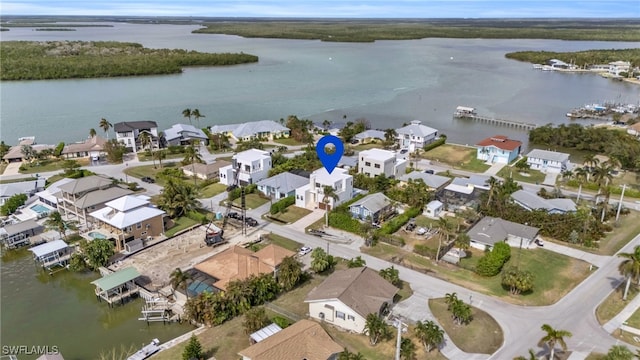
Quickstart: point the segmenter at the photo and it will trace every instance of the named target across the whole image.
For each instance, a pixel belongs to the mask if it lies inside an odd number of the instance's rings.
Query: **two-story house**
[[[368,177],[373,177],[384,174],[387,177],[398,177],[405,174],[407,161],[403,159],[397,159],[395,153],[387,150],[377,149],[368,149],[370,150],[361,151],[358,155],[358,172],[364,174]]]
[[[507,164],[516,159],[520,153],[522,144],[521,141],[514,140],[502,135],[497,135],[484,139],[476,144],[477,148],[477,159],[485,161],[490,164],[497,163],[502,163]]]
[[[188,124],[175,124],[169,128],[164,131],[166,141],[168,145],[190,145],[194,141],[201,145],[206,146],[208,143],[208,138],[206,134],[201,130],[192,125]]]
[[[570,167],[569,156],[570,154],[546,150],[534,149],[527,154],[527,163],[531,169],[543,172],[560,173]]]
[[[310,176],[309,183],[295,190],[296,202],[296,206],[304,208],[310,208],[331,209],[349,200],[353,197],[353,178],[346,169],[336,168],[329,174],[324,167],[314,171]],[[325,199],[324,186],[329,186],[333,188],[337,199],[328,196],[325,204]]]
[[[120,122],[113,125],[114,130],[116,134],[116,139],[120,142],[125,145],[125,147],[135,153],[142,149],[142,145],[140,139],[141,134],[146,133],[149,135],[151,143],[150,146],[153,148],[159,148],[159,138],[157,124],[155,121],[132,121],[130,122]]]
[[[626,61],[617,61],[613,62],[609,63],[608,73],[615,76],[620,76],[621,71],[622,72],[629,72],[631,68],[631,66],[630,62]]]
[[[400,149],[406,149],[413,153],[417,149],[421,149],[426,145],[434,141],[438,138],[438,130],[421,124],[421,120],[412,120],[410,124],[396,130],[398,143]]]
[[[219,173],[220,183],[227,185],[233,185],[237,171],[239,185],[246,185],[256,183],[268,177],[268,174],[272,167],[270,152],[256,149],[250,149],[236,154],[232,158],[231,165],[220,168]]]

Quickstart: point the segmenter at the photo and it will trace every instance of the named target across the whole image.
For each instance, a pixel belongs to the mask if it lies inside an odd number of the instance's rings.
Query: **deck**
[[[530,123],[521,122],[513,120],[509,120],[496,118],[482,116],[475,114],[459,114],[457,113],[452,116],[456,119],[468,119],[473,120],[477,122],[485,123],[493,125],[502,126],[508,127],[516,129],[529,131],[535,129],[538,125]]]

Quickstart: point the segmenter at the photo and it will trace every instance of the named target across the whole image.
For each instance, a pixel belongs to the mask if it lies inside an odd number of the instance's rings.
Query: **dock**
[[[452,116],[456,119],[468,119],[483,123],[500,126],[510,127],[515,129],[529,131],[535,129],[538,125],[530,123],[521,122],[519,121],[502,119],[490,117],[481,116],[474,113],[467,113],[461,114],[457,112]]]

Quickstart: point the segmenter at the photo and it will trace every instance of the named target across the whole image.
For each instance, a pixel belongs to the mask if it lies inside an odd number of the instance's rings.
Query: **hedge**
[[[25,203],[28,198],[26,194],[16,194],[7,199],[4,204],[0,208],[0,215],[5,216],[9,215],[15,212],[17,208],[25,204]]]
[[[501,270],[503,266],[510,258],[510,254],[511,250],[508,244],[500,242],[495,244],[491,252],[486,253],[478,262],[476,269],[476,273],[482,276],[491,277],[497,275]]]
[[[270,213],[273,215],[277,214],[284,211],[286,208],[294,204],[295,204],[295,197],[293,196],[288,196],[272,204],[270,208]]]
[[[445,144],[447,138],[445,135],[441,135],[439,139],[431,143],[424,146],[423,149],[425,152],[433,149],[444,144]]]
[[[336,228],[350,232],[355,234],[362,235],[362,227],[360,222],[356,219],[351,216],[350,213],[342,211],[333,211],[329,213],[329,225]]]
[[[394,233],[397,231],[412,218],[417,216],[423,211],[419,208],[410,208],[402,214],[393,218],[389,221],[384,224],[377,232],[382,235],[389,235]]]

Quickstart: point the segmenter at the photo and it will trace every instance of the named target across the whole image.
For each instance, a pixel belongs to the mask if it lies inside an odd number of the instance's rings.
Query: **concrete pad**
[[[545,175],[545,178],[542,184],[545,185],[551,186],[555,186],[556,184],[556,179],[559,174],[551,172],[547,172]]]
[[[21,162],[10,162],[5,169],[4,174],[3,172],[2,176],[16,175],[20,175],[19,170],[19,169],[22,164]],[[27,176],[29,175],[24,175]]]
[[[508,165],[507,164],[501,163],[495,163],[491,165],[491,167],[484,172],[484,175],[494,176],[495,175],[504,167]]]

